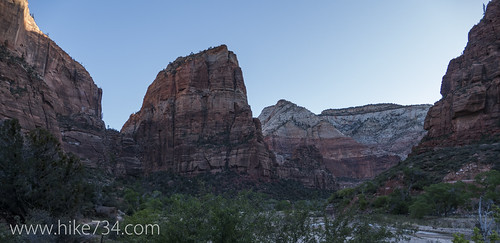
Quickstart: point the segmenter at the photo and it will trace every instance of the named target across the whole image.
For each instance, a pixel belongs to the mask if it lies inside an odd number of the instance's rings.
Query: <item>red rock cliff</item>
[[[74,60],[43,33],[39,29],[29,13],[27,0],[1,0],[0,5],[0,42],[1,46],[0,55],[0,119],[9,118],[17,118],[24,129],[31,129],[37,127],[42,127],[49,130],[62,140],[64,149],[78,155],[91,165],[103,160],[104,149],[101,139],[104,133],[104,123],[101,118],[101,101],[102,91],[97,87],[84,67]]]
[[[269,178],[273,176],[274,170],[273,160],[270,153],[266,147],[261,132],[260,123],[257,119],[253,119],[250,107],[247,102],[246,90],[243,80],[242,72],[240,68],[235,54],[222,45],[187,57],[180,57],[174,62],[169,64],[166,69],[159,73],[153,83],[149,86],[140,111],[132,115],[122,128],[122,133],[132,135],[142,149],[141,160],[145,171],[170,170],[183,174],[195,174],[203,172],[217,172],[227,169],[233,169],[237,171],[247,173],[256,178]]]
[[[500,0],[493,0],[488,5],[483,19],[470,30],[468,43],[462,55],[450,61],[447,71],[443,78],[441,89],[442,98],[430,109],[425,121],[425,129],[429,131],[422,141],[418,150],[424,150],[430,147],[446,147],[469,144],[478,140],[500,134]]]

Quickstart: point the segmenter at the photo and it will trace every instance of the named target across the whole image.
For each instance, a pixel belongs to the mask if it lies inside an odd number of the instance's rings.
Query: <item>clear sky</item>
[[[317,113],[329,108],[339,108],[378,103],[418,104],[435,102],[440,99],[440,83],[450,60],[460,55],[466,45],[468,30],[482,18],[484,0],[398,0],[278,1],[250,0],[204,1],[200,0],[178,1],[68,0],[30,0],[30,8],[40,29],[75,59],[84,65],[103,92],[102,107],[106,124],[119,130],[130,114],[139,110],[147,88],[161,70],[178,57],[223,44],[236,53],[243,73],[254,117],[258,116],[264,107],[275,104],[279,99],[286,99]]]

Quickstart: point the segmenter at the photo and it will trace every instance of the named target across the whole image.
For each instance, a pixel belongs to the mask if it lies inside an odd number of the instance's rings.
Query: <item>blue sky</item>
[[[378,103],[418,104],[435,102],[440,99],[440,85],[449,61],[461,54],[467,42],[467,31],[481,19],[483,13],[482,4],[488,0],[439,0],[371,1],[367,0],[349,1],[345,0],[333,1],[218,1],[182,1],[54,0],[30,0],[30,8],[40,29],[75,59],[83,64],[104,93],[102,103],[105,123],[113,128],[120,129],[129,116],[140,109],[147,88],[161,70],[178,57],[223,44],[236,53],[243,73],[254,117],[258,116],[264,107],[275,104],[279,99],[287,99],[316,113],[329,108],[339,108]]]

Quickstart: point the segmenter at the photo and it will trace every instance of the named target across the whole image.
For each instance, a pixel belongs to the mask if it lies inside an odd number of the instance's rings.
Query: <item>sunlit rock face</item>
[[[149,86],[140,111],[132,115],[120,131],[133,137],[142,149],[140,157],[145,171],[169,170],[182,174],[196,174],[204,172],[219,172],[229,168],[255,178],[269,179],[275,177],[275,163],[263,140],[259,119],[252,119],[252,113],[247,101],[247,96],[242,74],[235,54],[222,45],[187,57],[180,57],[159,73],[153,83]]]
[[[425,121],[425,129],[429,131],[420,144],[417,151],[419,152],[438,147],[446,147],[471,144],[482,139],[486,140],[500,134],[500,1],[494,0],[489,3],[483,19],[470,30],[468,43],[462,55],[450,61],[447,71],[443,78],[441,88],[442,98],[431,107]]]
[[[285,100],[280,100],[277,104],[264,109],[258,118],[262,124],[264,138],[271,150],[275,153],[276,159],[279,164],[289,164],[293,162],[300,165],[296,160],[300,159],[296,155],[306,147],[315,148],[310,150],[317,150],[322,159],[315,159],[320,162],[337,178],[365,179],[371,178],[399,162],[400,158],[397,154],[376,149],[357,141],[351,137],[346,135],[335,126],[340,124],[345,126],[349,121],[362,119],[355,116],[352,111],[329,110],[330,116],[326,111],[321,115],[316,115],[304,108]],[[380,128],[372,127],[373,134],[380,133]],[[353,130],[344,127],[345,131]],[[378,112],[387,111],[383,109]]]
[[[84,67],[73,59],[44,34],[39,29],[29,12],[27,0],[2,0],[0,4],[0,63],[0,119],[17,118],[24,129],[32,129],[38,127],[46,128],[60,139],[65,150],[74,153],[80,157],[89,165],[94,166],[104,161],[104,146],[102,142],[104,134],[104,123],[101,118],[101,101],[102,91],[97,87]]]

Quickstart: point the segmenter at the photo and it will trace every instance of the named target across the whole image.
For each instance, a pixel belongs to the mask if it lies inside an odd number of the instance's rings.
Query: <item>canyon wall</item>
[[[101,107],[102,90],[98,88],[85,68],[71,57],[40,31],[30,13],[27,0],[6,0],[0,2],[0,119],[17,118],[25,130],[41,127],[49,130],[61,141],[64,149],[77,155],[89,166],[105,168],[118,175],[137,175],[158,171],[171,171],[184,175],[194,175],[207,172],[214,173],[230,169],[250,178],[262,180],[287,179],[297,180],[309,187],[332,189],[337,186],[336,178],[355,179],[370,179],[403,159],[425,133],[421,126],[429,105],[405,106],[383,104],[343,109],[329,109],[317,116],[306,109],[284,100],[264,109],[258,120],[252,117],[242,73],[236,55],[224,45],[185,57],[180,57],[160,72],[149,87],[140,110],[131,116],[120,132],[105,129]],[[472,44],[468,45],[463,56],[452,61],[443,81],[443,98],[430,110],[426,120],[426,128],[430,131],[419,148],[464,143],[484,136],[498,133],[499,74],[494,69],[498,62],[498,42],[495,38],[497,21],[494,17],[498,9],[496,5],[490,4],[486,18],[471,31]]]
[[[418,148],[418,152],[439,147],[461,146],[493,138],[500,134],[500,1],[495,0],[490,2],[482,20],[470,30],[467,44],[462,55],[450,61],[447,71],[442,80],[441,90],[442,98],[431,107],[425,121],[425,129],[429,131]]]
[[[2,0],[0,6],[0,119],[17,118],[24,129],[32,129],[38,127],[46,128],[62,141],[63,148],[67,151],[72,152],[82,158],[87,165],[95,166],[105,160],[103,140],[105,129],[101,114],[101,104],[102,90],[97,87],[89,74],[82,65],[74,60],[50,39],[40,31],[29,12],[27,0]]]
[[[385,176],[385,182],[380,189],[386,194],[396,188],[407,188],[413,184],[427,185],[440,182],[473,181],[477,174],[493,169],[500,170],[500,105],[500,0],[494,0],[489,2],[482,20],[470,30],[467,44],[462,55],[450,61],[446,72],[442,79],[441,88],[442,98],[430,108],[425,119],[424,127],[427,133],[404,161],[389,174]]]

